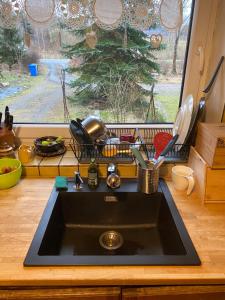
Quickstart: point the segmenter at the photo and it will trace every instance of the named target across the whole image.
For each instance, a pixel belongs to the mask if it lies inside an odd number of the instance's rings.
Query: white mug
[[[195,181],[193,175],[194,171],[190,168],[185,166],[176,166],[172,168],[172,179],[174,186],[177,190],[183,191],[187,189],[187,195],[190,195],[194,187],[195,183]]]

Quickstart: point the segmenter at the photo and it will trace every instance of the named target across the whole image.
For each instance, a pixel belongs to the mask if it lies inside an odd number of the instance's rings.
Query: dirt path
[[[38,85],[24,93],[13,96],[13,101],[11,101],[10,97],[8,98],[10,105],[10,110],[14,116],[16,122],[32,122],[36,123],[51,122],[52,118],[57,119],[63,120],[63,111],[62,90],[60,82],[60,70],[66,67],[68,63],[67,60],[61,60],[45,59],[41,60],[41,64],[47,67],[47,75],[45,79]],[[56,110],[59,116],[53,116]]]
[[[58,105],[62,100],[62,93],[60,85],[46,81],[42,85],[35,88],[29,94],[16,97],[16,101],[11,105],[11,110],[15,117],[15,122],[41,122],[48,122],[48,116],[57,104]],[[62,110],[63,108],[63,102],[62,104]],[[63,114],[63,110],[61,113]]]
[[[14,95],[3,99],[2,106],[9,105],[11,111],[14,116],[15,122],[22,123],[40,123],[63,122],[64,118],[62,92],[60,80],[61,69],[65,69],[68,65],[68,60],[64,59],[41,59],[40,64],[44,66],[46,73],[45,78],[37,77],[33,77],[35,83],[33,87],[20,93]],[[180,83],[164,83],[157,83],[155,87],[155,92],[158,97],[163,95],[163,99],[159,98],[157,105],[159,110],[166,120],[172,121],[171,112],[175,111],[177,107],[178,96],[180,88]],[[75,105],[72,110],[74,115],[77,115],[82,109],[85,110],[85,107]],[[67,74],[66,79],[67,84],[71,79],[75,79],[74,76]],[[66,90],[67,97],[72,92],[67,85]],[[169,96],[169,104],[164,101],[167,97]],[[142,85],[147,89],[151,88],[150,86]],[[173,103],[175,103],[175,110],[173,107]],[[1,109],[1,102],[0,104],[0,111]],[[86,113],[90,113],[88,110]]]

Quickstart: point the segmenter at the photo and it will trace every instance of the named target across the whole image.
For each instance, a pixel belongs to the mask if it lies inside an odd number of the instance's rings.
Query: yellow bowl
[[[15,168],[14,170],[8,173],[2,174],[0,174],[0,189],[8,189],[16,185],[20,179],[22,171],[22,168],[21,163],[19,160],[10,158],[4,158],[0,159],[0,170],[1,172],[2,168],[7,167]]]

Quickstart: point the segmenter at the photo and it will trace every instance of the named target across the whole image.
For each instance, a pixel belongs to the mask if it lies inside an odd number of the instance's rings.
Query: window
[[[174,121],[179,105],[182,88],[182,82],[185,66],[186,49],[188,45],[189,28],[191,23],[192,5],[192,0],[179,0],[175,1],[167,0],[111,0],[50,0],[46,1],[34,0],[0,0],[0,111],[4,111],[6,105],[8,105],[16,123],[66,123],[69,119],[82,118],[94,113],[107,123],[161,123]]]

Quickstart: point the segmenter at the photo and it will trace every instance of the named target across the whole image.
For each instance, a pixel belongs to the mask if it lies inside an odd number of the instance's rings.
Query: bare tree
[[[151,92],[149,104],[148,109],[146,114],[146,118],[145,122],[146,124],[149,120],[153,121],[156,121],[157,119],[155,104],[154,93],[155,84],[153,84],[151,88]]]
[[[177,62],[178,50],[178,46],[180,38],[182,35],[185,29],[186,29],[190,19],[190,14],[187,14],[186,16],[183,12],[183,14],[185,16],[183,22],[179,28],[175,31],[175,36],[173,52],[173,57],[172,70],[172,74],[177,75]],[[190,5],[190,0],[182,0],[183,7],[183,11],[184,13],[189,7]]]
[[[110,82],[108,86],[106,87],[103,85],[104,94],[107,99],[113,115],[114,121],[118,123],[125,123],[127,119],[128,115],[128,113],[135,102],[140,98],[141,94],[135,83],[131,80],[130,80],[128,72],[126,78],[122,77],[120,74],[116,74],[116,77],[110,69]]]

